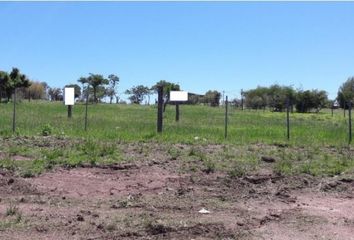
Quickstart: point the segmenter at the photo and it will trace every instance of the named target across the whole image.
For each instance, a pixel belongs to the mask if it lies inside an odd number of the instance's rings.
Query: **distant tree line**
[[[292,111],[296,109],[297,112],[303,113],[312,111],[319,112],[322,108],[330,106],[330,101],[328,100],[328,96],[325,91],[315,90],[296,90],[289,86],[282,86],[275,84],[268,87],[259,87],[244,92],[242,97],[244,98],[244,103],[246,108],[255,109],[264,109],[268,108],[272,111],[281,112],[285,110],[288,103]]]
[[[290,86],[282,86],[275,84],[268,87],[259,87],[242,92],[241,99],[236,99],[230,100],[231,104],[237,107],[243,107],[251,109],[268,109],[272,111],[279,112],[284,111],[289,103],[291,110],[303,113],[312,111],[317,112],[326,107],[332,108],[337,106],[346,109],[349,107],[349,103],[354,101],[354,77],[350,77],[340,86],[337,96],[335,100],[330,101],[326,92],[322,90],[309,90],[295,89]],[[36,100],[38,99],[54,101],[63,101],[63,88],[51,87],[45,82],[35,81],[31,80],[17,68],[14,67],[10,72],[0,71],[0,102],[9,102],[15,90],[20,99]],[[81,77],[77,80],[78,84],[68,84],[63,87],[73,87],[75,90],[75,98],[79,101],[85,101],[88,96],[89,101],[97,103],[102,101],[104,97],[108,97],[110,103],[119,103],[120,98],[118,92],[118,86],[120,82],[120,78],[115,74],[111,74],[106,77],[100,74],[95,74],[91,73],[85,77]],[[181,90],[181,85],[164,80],[162,80],[150,87],[142,85],[134,86],[124,92],[128,97],[131,103],[136,104],[149,103],[151,94],[156,94],[159,86],[163,87],[164,110],[170,101],[170,91],[177,91]],[[189,93],[188,100],[185,104],[206,105],[215,107],[220,105],[221,93],[215,90],[209,90],[204,94]]]

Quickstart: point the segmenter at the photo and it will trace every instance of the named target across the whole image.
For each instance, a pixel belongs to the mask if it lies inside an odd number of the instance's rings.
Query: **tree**
[[[64,86],[66,87],[64,88],[74,88],[74,98],[79,98],[81,95],[81,87],[79,85],[75,84],[69,84]]]
[[[210,90],[206,92],[204,96],[204,102],[213,107],[219,106],[220,99],[221,97],[221,93],[215,90],[214,91]]]
[[[99,102],[98,101],[97,94],[99,87],[103,87],[103,85],[107,85],[109,82],[109,80],[103,77],[103,75],[98,74],[94,74],[90,73],[88,78],[82,77],[77,81],[79,82],[83,84],[83,85],[87,83],[87,84],[91,86],[93,90],[94,100],[95,103]],[[101,88],[100,88],[101,90],[103,89]]]
[[[44,99],[48,100],[49,98],[48,93],[49,87],[48,83],[44,82],[41,82],[42,87],[43,85],[44,93]]]
[[[134,86],[130,89],[126,90],[125,93],[126,94],[130,95],[129,98],[130,101],[135,104],[140,104],[143,100],[146,95],[148,95],[151,90],[147,87],[142,85],[137,85],[139,86]]]
[[[163,87],[163,96],[164,104],[163,111],[165,111],[167,103],[169,103],[170,99],[170,91],[179,91],[180,89],[180,88],[179,84],[172,83],[164,80],[162,80],[158,82],[153,86],[151,88],[154,92],[158,92],[157,91],[160,86]]]
[[[9,81],[9,77],[8,73],[4,71],[0,71],[0,103],[2,100],[3,94],[5,91],[5,87],[8,81]]]
[[[328,100],[327,93],[324,91],[312,90],[313,91],[308,90],[306,91],[300,91],[297,93],[296,102],[296,108],[297,112],[299,112],[303,113],[311,111],[313,108],[317,112],[318,112],[324,107],[328,104]]]
[[[45,89],[42,83],[38,82],[31,82],[31,86],[23,90],[25,98],[29,99],[43,99],[45,96]]]
[[[282,112],[286,108],[287,100],[291,106],[295,103],[296,97],[296,91],[290,86],[281,86],[277,84],[276,84],[269,86],[268,95],[269,107],[273,109],[271,110],[277,112]]]
[[[338,91],[337,98],[337,100],[341,108],[348,108],[348,104],[347,103],[354,100],[354,77],[349,77],[346,82],[343,83],[340,87]]]
[[[61,101],[63,100],[62,89],[58,88],[49,88],[48,93],[50,97],[50,100],[53,101]]]
[[[9,101],[11,97],[11,96],[15,91],[18,88],[22,87],[26,88],[30,86],[30,82],[26,75],[20,73],[20,72],[18,68],[13,68],[9,75],[8,73],[2,72],[1,75],[0,79],[1,83],[1,88],[5,94],[7,98],[7,101]]]
[[[117,89],[116,89],[120,80],[119,77],[113,74],[110,74],[108,77],[109,82],[109,86],[107,90],[106,91],[107,96],[110,98],[110,104],[112,104],[113,98],[114,97],[116,97],[116,103],[118,103],[119,97],[118,99]]]
[[[268,105],[269,93],[269,88],[261,87],[257,87],[256,89],[252,89],[245,92],[244,93],[245,99],[245,103],[246,107],[253,109],[263,109]]]

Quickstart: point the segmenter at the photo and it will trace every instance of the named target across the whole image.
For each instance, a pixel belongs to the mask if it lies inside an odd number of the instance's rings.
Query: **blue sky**
[[[90,73],[98,73],[106,75],[113,73],[120,77],[119,93],[133,86],[141,84],[150,86],[162,79],[181,84],[183,90],[204,94],[208,89],[223,91],[231,98],[238,97],[241,89],[247,90],[259,86],[268,86],[274,83],[282,85],[291,85],[295,88],[327,90],[331,99],[335,97],[339,86],[349,77],[354,75],[354,2],[202,2],[0,2],[1,29],[0,46],[0,69],[10,71],[12,67],[18,67],[33,80],[46,81],[51,87],[62,87],[66,84],[75,83],[82,76],[86,76]]]

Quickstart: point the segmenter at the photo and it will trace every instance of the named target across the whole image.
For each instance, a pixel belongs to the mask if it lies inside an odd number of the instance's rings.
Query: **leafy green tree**
[[[267,106],[269,97],[269,88],[261,87],[257,87],[256,89],[252,89],[245,92],[244,91],[245,100],[245,104],[247,108],[256,109],[263,109]]]
[[[119,77],[113,74],[110,74],[108,77],[109,82],[109,86],[106,91],[107,96],[110,98],[110,104],[112,104],[113,98],[114,96],[116,99],[116,103],[118,103],[119,99],[117,92],[117,87],[120,80]]]
[[[98,74],[94,74],[90,73],[89,76],[90,77],[82,77],[77,81],[83,84],[87,84],[92,87],[93,91],[94,102],[96,103],[98,102],[98,98],[97,95],[98,89],[102,90],[103,85],[107,85],[109,82],[109,80],[103,77],[103,75]]]
[[[354,100],[354,77],[349,77],[346,82],[343,83],[340,87],[338,91],[337,98],[337,100],[341,108],[348,108],[348,102]]]
[[[157,91],[158,87],[162,86],[163,88],[163,94],[164,104],[163,111],[165,111],[166,107],[170,100],[170,91],[178,91],[180,90],[180,86],[181,85],[177,84],[163,80],[162,80],[158,82],[153,86],[151,87],[151,91],[152,90],[157,93]]]
[[[5,93],[5,89],[6,85],[9,81],[9,77],[8,73],[4,71],[0,71],[0,103],[2,100],[3,94]]]
[[[295,103],[296,97],[296,91],[290,86],[281,86],[276,84],[269,86],[268,95],[268,99],[269,103],[268,104],[271,109],[276,112],[281,112],[285,110],[286,109],[287,101],[288,101],[292,108],[293,104]]]
[[[48,93],[49,96],[51,101],[61,101],[63,100],[63,96],[62,89],[58,88],[49,88]]]
[[[146,95],[148,95],[151,90],[147,87],[142,85],[137,85],[139,86],[134,86],[130,89],[126,90],[125,93],[126,94],[130,95],[129,98],[130,101],[135,104],[140,104],[143,100]]]
[[[4,72],[3,71],[0,78],[1,84],[1,89],[3,89],[8,101],[10,100],[11,96],[15,91],[18,88],[22,88],[20,87],[26,88],[30,86],[30,82],[26,75],[20,73],[20,70],[17,68],[13,68],[11,72],[8,74]]]
[[[206,103],[211,106],[214,107],[219,106],[221,95],[221,93],[215,90],[214,91],[210,90],[206,92],[204,96],[204,103]]]
[[[304,91],[300,91],[297,93],[296,102],[296,108],[297,112],[299,112],[303,113],[308,112],[314,109],[317,113],[318,112],[324,107],[328,104],[328,97],[326,92],[325,91],[311,90],[312,91],[308,90]]]

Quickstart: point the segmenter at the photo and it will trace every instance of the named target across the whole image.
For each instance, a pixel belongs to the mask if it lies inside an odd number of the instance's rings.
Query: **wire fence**
[[[49,129],[51,134],[56,136],[91,137],[106,139],[116,139],[129,141],[136,140],[158,139],[183,142],[197,141],[214,142],[247,143],[269,143],[286,142],[304,144],[311,144],[315,143],[331,145],[346,144],[351,141],[351,124],[349,110],[344,117],[343,109],[337,109],[332,112],[330,109],[325,109],[319,113],[289,113],[289,122],[286,112],[272,112],[268,110],[254,110],[237,108],[228,104],[218,107],[186,105],[179,104],[179,120],[176,122],[176,105],[168,105],[163,115],[163,125],[161,134],[157,133],[157,105],[98,104],[87,104],[87,127],[85,132],[86,103],[75,104],[72,109],[72,117],[68,119],[67,106],[58,102],[32,101],[16,103],[16,119],[14,119],[12,103],[0,104],[0,136],[8,136],[14,133],[27,136],[42,135],[46,134],[44,130]]]

